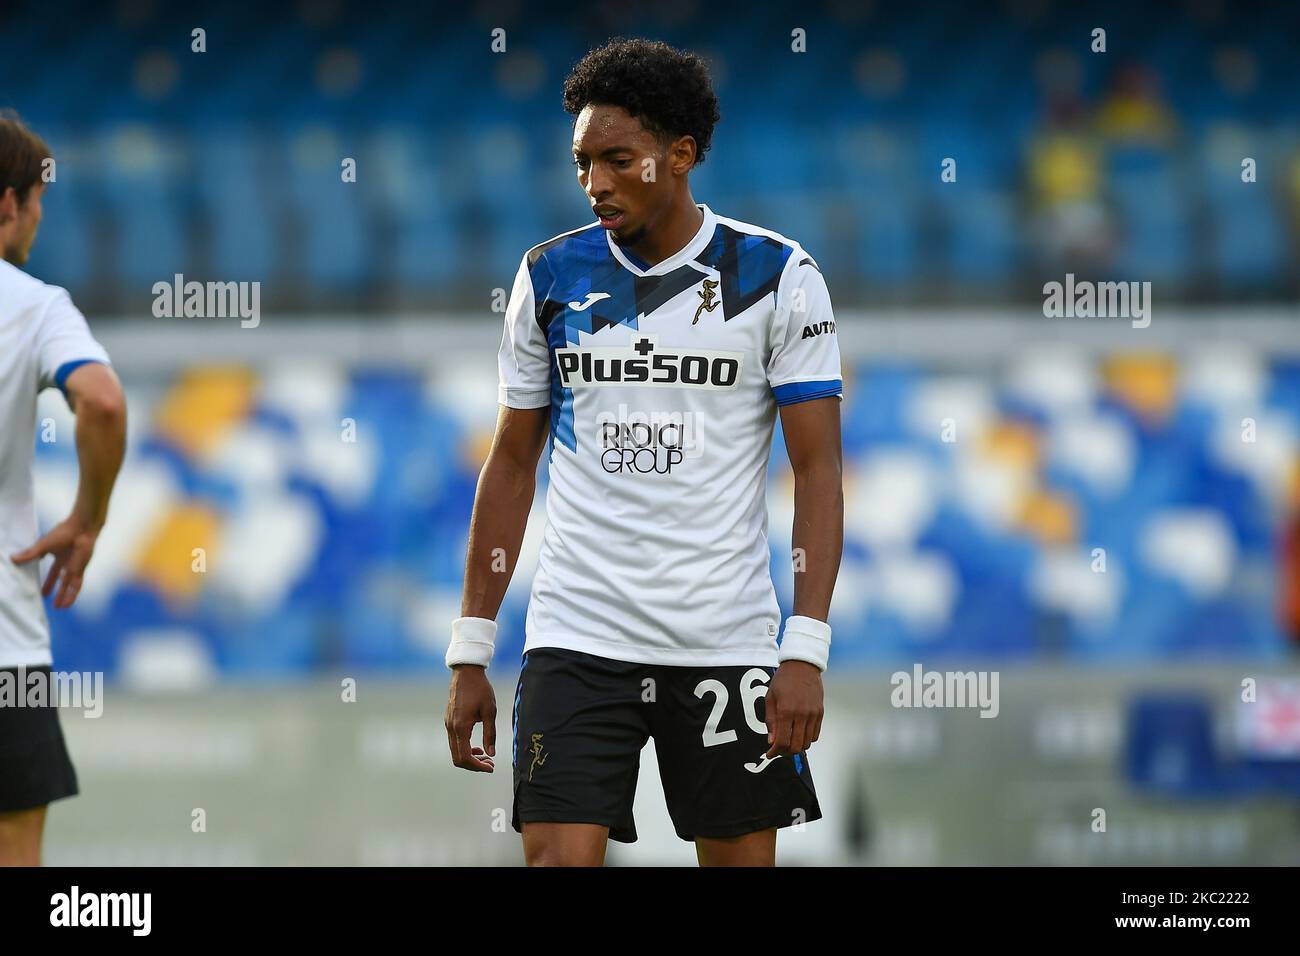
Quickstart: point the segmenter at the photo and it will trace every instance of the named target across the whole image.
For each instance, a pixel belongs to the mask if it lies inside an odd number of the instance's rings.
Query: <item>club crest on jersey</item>
[[[715,298],[718,284],[718,280],[703,279],[703,291],[696,291],[702,300],[691,323],[695,325],[704,311],[712,312],[720,302]]]
[[[573,346],[554,349],[556,365],[562,386],[569,389],[600,386],[629,385],[656,387],[719,389],[735,389],[739,382],[744,352],[719,350],[681,349],[656,345],[652,337],[640,335],[628,346],[584,347]]]

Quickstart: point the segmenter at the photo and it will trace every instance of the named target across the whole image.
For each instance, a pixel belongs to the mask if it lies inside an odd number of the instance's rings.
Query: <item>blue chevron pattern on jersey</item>
[[[553,369],[555,349],[580,345],[580,332],[591,333],[605,327],[622,323],[636,329],[635,290],[633,276],[618,263],[609,250],[602,227],[598,225],[555,239],[529,251],[530,275],[535,293],[535,317],[547,340]],[[576,452],[572,389],[562,387],[558,374],[551,376],[551,457],[556,441]],[[591,292],[603,292],[609,295],[583,310],[569,308],[570,301],[583,302]]]
[[[701,282],[703,272],[687,263],[664,275],[638,276],[624,267],[611,253],[603,228],[597,224],[535,247],[529,253],[529,268],[535,294],[535,318],[546,337],[554,365],[555,349],[580,345],[580,333],[590,334],[620,324],[637,330],[640,317],[651,313],[675,296]],[[742,313],[776,289],[792,248],[771,237],[744,233],[720,223],[694,263],[718,271],[724,321]],[[561,385],[558,375],[551,375],[551,456],[556,441],[576,452],[572,390]],[[569,302],[585,302],[592,292],[608,295],[582,310],[571,308]]]
[[[743,233],[719,222],[711,241],[698,256],[697,261],[718,271],[725,320],[741,314],[768,294],[776,291],[784,268],[793,249],[772,237]]]

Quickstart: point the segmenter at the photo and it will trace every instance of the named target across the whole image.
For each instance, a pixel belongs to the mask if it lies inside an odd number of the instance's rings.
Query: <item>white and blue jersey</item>
[[[32,545],[39,538],[33,483],[38,391],[50,387],[63,388],[69,372],[87,361],[108,363],[108,355],[92,335],[83,316],[64,289],[44,283],[0,259],[0,668],[51,665],[50,635],[40,592],[41,581],[37,561],[18,567],[8,556]]]
[[[528,250],[520,264],[508,305],[499,358],[501,404],[516,408],[550,407],[548,519],[527,617],[525,648],[560,647],[624,661],[685,666],[736,665],[776,666],[780,614],[769,571],[766,496],[767,465],[778,406],[842,393],[840,360],[829,294],[817,265],[799,244],[771,231],[719,216],[702,204],[703,222],[695,237],[674,256],[649,267],[615,244],[598,223],[559,236]]]

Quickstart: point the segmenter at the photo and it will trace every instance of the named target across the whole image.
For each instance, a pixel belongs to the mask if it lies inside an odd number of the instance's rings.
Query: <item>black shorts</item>
[[[0,701],[0,813],[38,808],[59,799],[79,793],[75,771],[67,751],[56,706],[10,706],[7,701]],[[0,668],[0,672],[15,676],[6,679],[14,683],[20,693],[25,693],[27,677],[40,670],[48,681],[50,667]]]
[[[821,814],[806,754],[764,760],[768,747],[763,695],[775,669],[743,666],[691,667],[629,663],[564,649],[540,648],[525,653],[513,708],[513,827],[519,832],[527,822],[593,823],[608,826],[611,840],[636,842],[633,804],[641,751],[648,737],[653,737],[668,810],[677,834],[683,839],[726,838],[820,819]]]

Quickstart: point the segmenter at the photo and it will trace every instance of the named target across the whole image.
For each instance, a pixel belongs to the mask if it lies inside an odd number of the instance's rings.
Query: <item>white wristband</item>
[[[451,627],[452,638],[446,654],[445,663],[449,668],[459,664],[472,664],[487,667],[493,658],[497,625],[495,621],[474,617],[461,617],[453,620]]]
[[[814,665],[824,672],[827,668],[831,637],[831,629],[828,623],[805,616],[792,616],[787,619],[784,634],[779,648],[778,657],[779,662],[790,660],[804,661]]]

